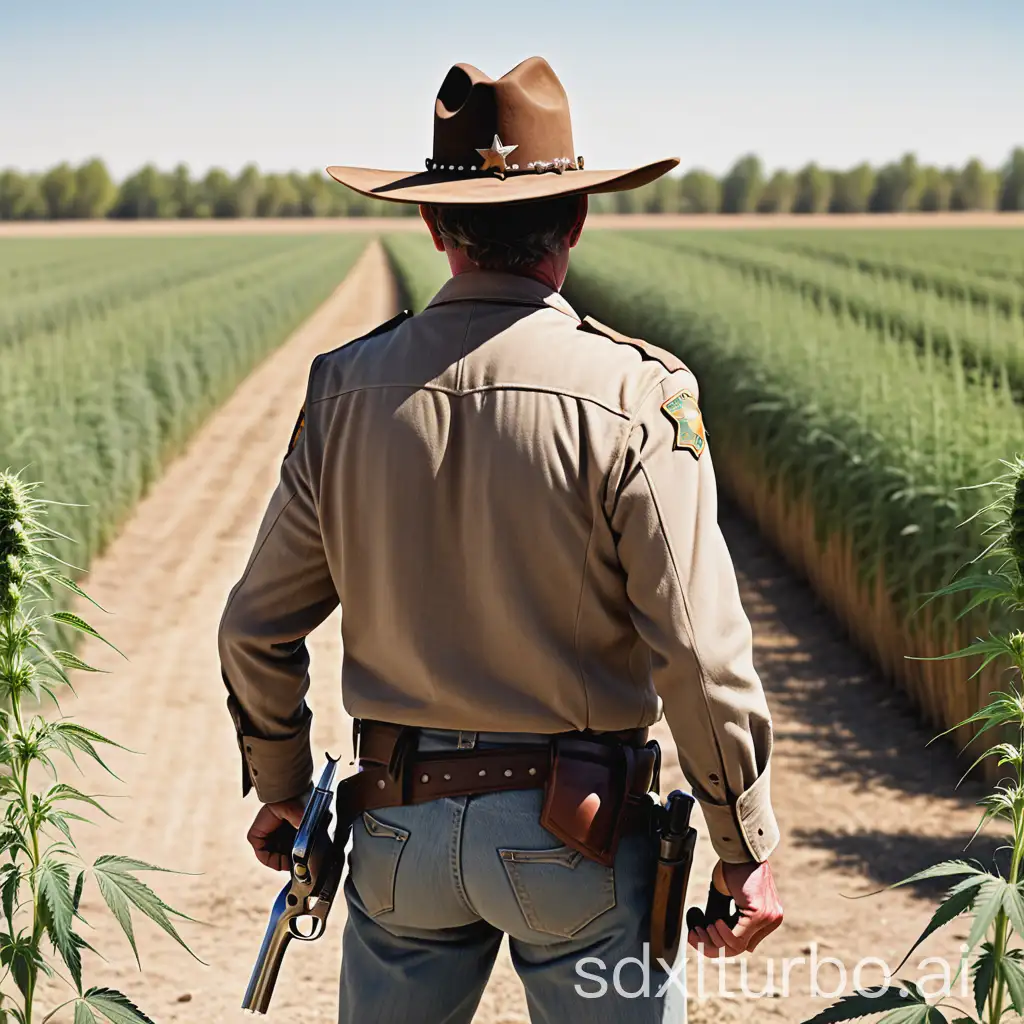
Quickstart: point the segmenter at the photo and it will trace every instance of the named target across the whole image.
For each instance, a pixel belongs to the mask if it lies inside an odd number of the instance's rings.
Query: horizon
[[[921,164],[962,167],[971,157],[997,169],[1023,140],[1017,133],[1024,78],[1013,42],[1024,36],[1024,5],[987,0],[968,10],[948,1],[904,0],[897,10],[879,0],[868,0],[855,11],[784,0],[768,11],[747,0],[714,7],[650,0],[640,17],[601,0],[554,10],[536,0],[521,0],[514,21],[504,11],[452,0],[442,18],[424,19],[422,5],[397,0],[384,26],[370,10],[341,11],[321,0],[303,0],[284,11],[263,0],[184,0],[172,10],[138,9],[123,0],[105,0],[87,9],[57,0],[43,9],[23,5],[7,16],[0,52],[0,89],[13,100],[4,114],[0,165],[28,173],[99,157],[119,182],[148,163],[166,171],[183,162],[197,178],[216,166],[233,175],[252,162],[264,173],[322,170],[329,162],[417,170],[431,147],[431,103],[450,64],[468,59],[496,78],[533,52],[546,55],[569,93],[577,152],[593,167],[628,166],[669,155],[681,157],[680,172],[698,168],[719,176],[747,152],[759,155],[768,174],[779,168],[794,171],[810,162],[841,171],[866,161],[876,167],[913,152]]]

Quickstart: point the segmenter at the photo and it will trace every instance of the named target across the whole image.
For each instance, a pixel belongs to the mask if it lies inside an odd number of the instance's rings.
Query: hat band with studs
[[[425,161],[426,171],[468,172],[493,171],[499,174],[520,173],[540,173],[552,171],[559,173],[565,171],[584,170],[584,158],[580,155],[575,161],[567,157],[559,157],[546,161],[532,161],[522,168],[516,163],[508,164],[504,171],[499,167],[493,167],[487,168],[482,165],[466,164],[456,165],[436,161],[429,157]]]
[[[518,163],[509,163],[507,157],[518,148],[518,144],[504,145],[496,133],[490,146],[475,150],[483,159],[483,164],[446,164],[427,157],[425,162],[427,171],[469,172],[492,171],[501,179],[510,173],[540,173],[553,171],[559,174],[567,170],[582,170],[584,166],[583,156],[577,157],[575,161],[570,157],[556,157],[549,160],[531,161],[522,169]]]

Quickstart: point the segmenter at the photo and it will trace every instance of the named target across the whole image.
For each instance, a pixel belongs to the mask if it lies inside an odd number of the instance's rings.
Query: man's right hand
[[[262,805],[248,833],[247,838],[259,861],[266,866],[279,871],[289,871],[291,867],[291,845],[304,813],[305,799],[295,798],[290,800]],[[288,840],[286,845],[279,830],[287,834]]]
[[[735,903],[740,916],[736,925],[732,929],[722,920],[689,929],[688,944],[697,950],[702,943],[705,955],[717,956],[720,948],[726,957],[754,951],[763,939],[780,926],[783,919],[783,909],[777,893],[771,869],[767,862],[749,862],[736,864],[719,861],[713,872],[712,883],[719,892],[730,895]]]

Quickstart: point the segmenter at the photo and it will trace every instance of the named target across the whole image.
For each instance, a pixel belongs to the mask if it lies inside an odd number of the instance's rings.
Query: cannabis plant
[[[958,1015],[952,1024],[998,1024],[1005,1019],[1024,1017],[1024,950],[1012,942],[1024,937],[1024,678],[1024,457],[1002,463],[1008,472],[983,487],[995,488],[995,498],[973,517],[993,517],[986,533],[992,541],[958,578],[932,596],[969,595],[961,616],[983,607],[1008,627],[972,641],[967,647],[940,657],[946,659],[981,657],[975,676],[994,662],[1006,667],[1006,688],[993,694],[989,704],[962,722],[997,740],[975,760],[969,771],[986,761],[994,761],[1006,774],[980,802],[984,812],[975,835],[995,820],[1010,832],[1009,861],[1005,872],[995,861],[988,867],[978,861],[950,860],[925,869],[893,886],[903,886],[929,879],[950,879],[950,887],[928,924],[897,969],[901,968],[924,940],[949,922],[969,915],[972,920],[956,979],[969,962],[976,1018],[938,999],[933,1001],[911,981],[899,981],[899,987],[877,988],[848,996],[813,1017],[807,1024],[827,1024],[883,1013],[877,1024],[937,1024],[949,1021],[947,1010]]]
[[[151,1020],[122,993],[105,987],[82,988],[82,950],[92,948],[81,934],[80,902],[86,882],[93,882],[137,955],[131,908],[146,916],[187,949],[171,919],[186,917],[170,908],[138,876],[138,872],[163,870],[146,862],[104,854],[88,865],[80,858],[72,828],[96,814],[106,814],[99,800],[61,779],[85,757],[113,776],[100,751],[116,743],[60,714],[59,695],[70,686],[68,670],[99,671],[48,639],[56,631],[81,633],[103,640],[95,629],[73,612],[56,609],[56,596],[63,591],[89,598],[63,570],[70,567],[48,550],[51,542],[65,537],[43,524],[49,503],[33,496],[37,486],[7,472],[0,474],[0,906],[0,1024],[30,1024],[42,1015],[36,1005],[39,975],[64,981],[71,996],[41,1016],[43,1024],[62,1010],[78,1024],[135,1024]],[[47,717],[40,713],[45,699],[56,707]]]

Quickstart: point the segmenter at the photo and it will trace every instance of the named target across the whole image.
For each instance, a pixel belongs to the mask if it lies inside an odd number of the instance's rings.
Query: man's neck
[[[507,272],[537,280],[555,291],[559,291],[565,275],[565,270],[556,262],[558,257],[548,254],[537,264],[508,271]],[[464,250],[458,249],[446,250],[452,276],[468,273],[480,272],[481,268],[469,259]]]

